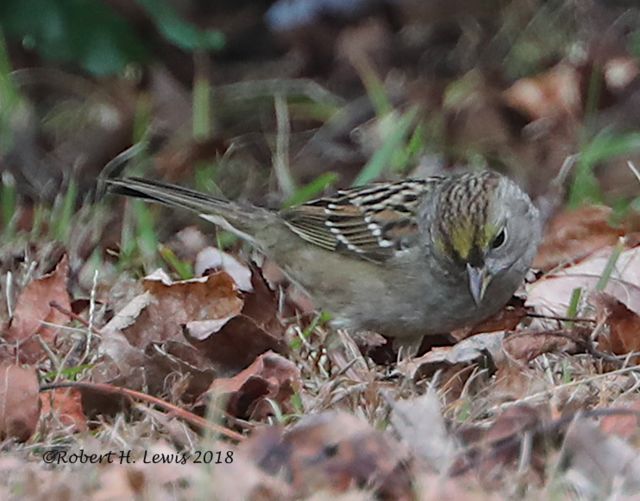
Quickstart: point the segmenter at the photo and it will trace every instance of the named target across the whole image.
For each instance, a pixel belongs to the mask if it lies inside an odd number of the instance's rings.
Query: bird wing
[[[425,197],[442,178],[432,177],[427,179],[405,180],[393,183],[379,183],[340,191],[334,196],[317,199],[295,207],[283,210],[280,214],[287,226],[297,235],[307,241],[329,251],[338,251],[371,261],[382,262],[390,258],[398,252],[411,247],[417,242],[418,228],[416,215],[418,208],[424,201]]]

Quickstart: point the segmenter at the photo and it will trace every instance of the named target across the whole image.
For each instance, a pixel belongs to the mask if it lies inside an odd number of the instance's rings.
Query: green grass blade
[[[607,262],[603,271],[603,272],[598,281],[595,288],[598,291],[603,291],[606,287],[609,281],[622,252],[624,249],[624,244],[622,240],[619,240],[615,247],[613,249],[612,253]]]
[[[408,134],[417,114],[417,109],[414,108],[403,115],[398,121],[396,128],[389,135],[380,149],[376,151],[369,161],[363,168],[353,183],[353,186],[361,186],[379,178],[392,161],[395,154],[403,145],[405,139]]]
[[[174,270],[182,280],[187,280],[193,278],[194,274],[191,264],[178,258],[172,249],[164,245],[159,245],[159,252],[161,256]]]
[[[392,105],[389,99],[383,82],[378,76],[372,66],[365,59],[361,59],[354,62],[367,93],[367,94],[373,105],[377,115],[380,118],[390,113],[393,109]]]
[[[328,187],[334,184],[338,180],[339,176],[333,172],[328,172],[319,176],[311,182],[304,186],[297,189],[293,195],[284,202],[283,206],[288,207],[298,205],[304,203],[317,197]]]
[[[603,198],[599,184],[594,174],[595,167],[601,162],[614,158],[640,151],[640,133],[636,132],[621,134],[615,134],[609,131],[604,131],[596,136],[584,146],[577,164],[575,178],[570,189],[568,205],[572,209],[589,202],[600,203]]]
[[[577,315],[581,300],[583,291],[581,287],[576,287],[578,288],[573,289],[572,294],[570,299],[570,303],[567,310],[567,318],[575,318]],[[567,328],[571,328],[574,322],[566,322],[565,324]]]
[[[11,75],[12,69],[10,60],[7,52],[2,30],[0,30],[0,154],[7,152],[11,147],[13,141],[12,120],[15,113],[21,103],[20,95]]]
[[[15,183],[15,180],[9,172],[3,172],[0,178],[1,210],[3,234],[5,238],[9,238],[13,236],[16,223],[17,201],[17,195]]]
[[[209,138],[212,130],[211,117],[211,86],[208,78],[202,71],[202,74],[197,74],[194,80],[193,97],[193,137],[199,141],[203,141]]]
[[[159,243],[156,235],[154,218],[150,208],[143,202],[135,199],[132,204],[136,231],[136,236],[135,240],[138,248],[141,254],[145,260],[152,260],[154,256]]]
[[[72,223],[72,218],[75,211],[75,206],[78,193],[78,187],[75,179],[71,178],[68,185],[67,190],[65,194],[58,214],[54,219],[55,223],[54,230],[54,237],[61,242],[67,242],[71,231]]]

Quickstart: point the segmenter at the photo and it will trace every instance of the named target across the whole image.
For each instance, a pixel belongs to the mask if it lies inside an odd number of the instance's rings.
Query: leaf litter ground
[[[532,498],[578,491],[588,496],[635,492],[638,487],[640,432],[640,380],[637,369],[640,291],[640,249],[630,238],[601,239],[602,228],[597,227],[602,244],[584,256],[580,245],[551,248],[555,234],[550,232],[542,249],[546,272],[527,285],[525,306],[510,307],[485,327],[455,334],[461,339],[452,346],[433,347],[415,359],[388,364],[377,363],[385,343],[375,334],[334,332],[295,306],[278,283],[268,281],[256,265],[243,265],[234,258],[229,271],[224,268],[225,255],[209,248],[216,266],[202,266],[205,276],[177,282],[160,270],[138,281],[139,291],[113,309],[107,284],[91,302],[77,303],[67,290],[69,262],[64,254],[52,271],[29,279],[17,292],[12,318],[5,323],[0,380],[0,434],[5,452],[0,469],[14,473],[1,483],[6,493],[22,489],[34,496],[53,491],[57,495],[155,496],[178,489],[185,498],[212,481],[223,498],[298,498],[320,491],[390,499],[439,498],[448,494],[468,498],[521,493]],[[162,459],[207,450],[232,455],[233,463],[207,466],[190,462],[168,472],[164,464],[43,465],[43,454],[51,450],[82,454],[129,450],[139,459],[155,450]],[[566,312],[572,290],[584,291],[573,316]],[[71,485],[64,480],[89,467],[96,471]],[[612,257],[617,255],[606,284],[597,285]],[[38,386],[59,387],[38,393]]]

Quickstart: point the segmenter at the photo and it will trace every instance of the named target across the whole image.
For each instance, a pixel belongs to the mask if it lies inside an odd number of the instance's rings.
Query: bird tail
[[[132,197],[163,204],[172,207],[178,207],[196,212],[204,218],[224,227],[231,226],[230,230],[245,238],[251,235],[253,228],[264,223],[268,211],[251,205],[242,206],[231,201],[174,185],[146,179],[132,177],[130,178],[110,178],[104,179],[110,193]]]

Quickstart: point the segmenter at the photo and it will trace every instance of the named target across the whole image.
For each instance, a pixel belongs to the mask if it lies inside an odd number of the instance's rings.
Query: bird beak
[[[479,306],[485,294],[487,288],[492,278],[491,274],[487,272],[484,267],[477,267],[467,264],[467,271],[469,282],[469,289],[472,297],[476,305]]]

